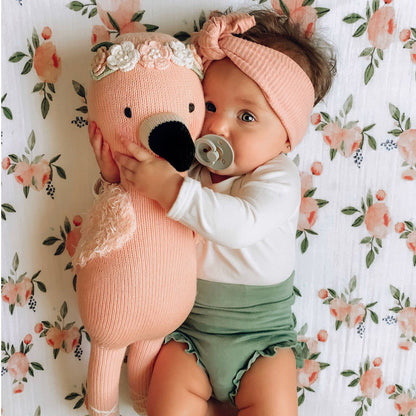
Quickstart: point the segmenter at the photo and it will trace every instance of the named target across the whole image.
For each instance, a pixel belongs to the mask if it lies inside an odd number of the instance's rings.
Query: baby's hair
[[[287,55],[297,63],[308,75],[314,87],[315,95],[315,104],[321,101],[330,89],[336,70],[336,60],[332,46],[326,41],[315,34],[311,38],[307,38],[298,25],[286,16],[277,14],[274,10],[268,9],[248,11],[249,14],[255,17],[256,25],[240,36],[244,39],[266,46],[281,52]]]

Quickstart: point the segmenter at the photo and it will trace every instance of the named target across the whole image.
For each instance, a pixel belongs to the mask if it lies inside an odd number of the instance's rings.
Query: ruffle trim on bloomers
[[[302,344],[297,341],[295,345],[290,341],[282,341],[282,342],[274,344],[261,351],[255,351],[250,358],[245,366],[237,372],[232,382],[233,384],[233,388],[229,395],[231,402],[235,405],[235,399],[243,376],[251,367],[259,357],[272,357],[276,354],[278,349],[291,348],[295,355],[297,368],[302,368],[304,364],[304,360],[302,352]],[[192,341],[187,335],[179,331],[176,331],[166,336],[164,342],[165,344],[172,340],[178,342],[187,344],[188,348],[184,351],[188,354],[194,354],[198,365],[206,372],[209,378],[209,374],[200,357],[199,353]]]

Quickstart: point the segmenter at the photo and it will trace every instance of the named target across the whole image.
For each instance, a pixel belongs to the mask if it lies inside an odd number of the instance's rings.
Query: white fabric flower
[[[107,59],[107,65],[110,69],[115,70],[121,70],[122,72],[126,72],[132,70],[140,59],[140,55],[138,51],[135,47],[133,43],[129,41],[125,41],[120,44],[114,45],[109,49],[109,55]]]
[[[181,66],[185,66],[186,68],[191,69],[195,63],[194,55],[192,51],[189,46],[185,46],[182,42],[178,41],[170,41],[169,45],[173,53],[171,60],[177,65]]]

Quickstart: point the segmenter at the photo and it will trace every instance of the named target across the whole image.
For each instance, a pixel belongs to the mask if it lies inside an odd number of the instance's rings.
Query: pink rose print
[[[60,351],[68,353],[74,352],[76,357],[80,359],[82,352],[81,344],[82,342],[82,333],[86,334],[87,338],[89,338],[83,326],[79,328],[75,326],[75,322],[65,324],[65,319],[68,313],[68,307],[66,302],[63,303],[60,309],[60,313],[57,317],[57,320],[52,324],[48,321],[42,321],[42,327],[38,327],[36,333],[38,333],[40,338],[45,337],[47,345],[49,345],[53,350],[53,357],[56,359]]]
[[[416,44],[414,43],[412,47],[410,52],[411,60],[412,62],[416,64]]]
[[[73,257],[74,254],[78,244],[81,237],[81,229],[79,228],[74,228],[76,229],[70,231],[67,235],[65,246],[70,256]]]
[[[348,304],[343,300],[339,298],[334,298],[334,299],[330,301],[330,311],[331,315],[335,317],[337,321],[345,321],[346,318],[349,314],[351,310],[351,305]]]
[[[17,300],[17,289],[15,284],[13,283],[5,283],[2,287],[2,300],[11,305],[15,304]]]
[[[70,3],[66,6],[76,12],[81,12],[82,16],[88,14],[88,18],[92,18],[98,14],[103,24],[102,26],[94,25],[91,40],[93,45],[109,41],[111,34],[115,34],[116,37],[124,33],[154,31],[158,29],[158,26],[140,23],[144,15],[145,11],[140,11],[140,0],[132,0],[128,1],[118,0],[98,0],[91,3],[86,4],[76,1]]]
[[[25,306],[28,301],[32,293],[33,287],[32,281],[28,278],[24,278],[23,280],[19,282],[15,285],[17,293],[17,304],[19,304],[19,306]]]
[[[406,351],[409,351],[411,349],[412,345],[413,344],[409,341],[402,341],[400,342],[399,342],[398,346],[400,347],[398,348]]]
[[[34,156],[33,152],[36,142],[35,134],[32,130],[27,141],[27,145],[25,149],[25,153],[20,157],[14,154],[7,155],[11,162],[6,174],[13,174],[17,183],[23,186],[23,192],[26,198],[28,197],[30,189],[38,191],[46,190],[47,195],[54,199],[55,188],[52,183],[53,177],[53,168],[55,168],[57,173],[61,178],[66,179],[66,174],[63,168],[54,164],[60,157],[60,155],[54,157],[48,162],[42,155]]]
[[[376,198],[377,200],[382,201],[384,200],[386,196],[386,192],[385,191],[381,189],[382,190],[378,190],[376,194]]]
[[[360,408],[356,411],[356,415],[358,414],[363,415],[373,403],[373,401],[380,393],[384,384],[382,371],[379,366],[370,368],[371,365],[368,357],[363,365],[360,365],[359,372],[351,370],[346,370],[341,372],[341,376],[348,377],[352,376],[356,377],[349,383],[348,387],[356,387],[359,383],[361,394],[354,398],[353,402],[360,403]],[[375,360],[378,365],[381,365],[382,360],[379,358]]]
[[[408,49],[410,53],[410,58],[412,63],[416,64],[416,28],[411,27],[410,29],[408,28],[401,30],[401,31],[399,35],[399,39],[404,43],[403,47],[404,49]],[[415,74],[415,79],[416,77],[416,72]]]
[[[313,163],[311,167],[311,173],[316,176],[320,176],[323,170],[323,166],[321,162],[316,161],[316,162]]]
[[[27,345],[29,345],[32,341],[33,338],[31,334],[27,334],[24,339],[23,342]]]
[[[311,229],[315,225],[318,215],[318,210],[327,204],[328,204],[328,201],[321,199],[315,199],[313,197],[317,189],[313,187],[313,177],[310,173],[302,172],[300,173],[301,179],[301,192],[302,196],[299,213],[299,217],[297,229],[296,238],[303,236],[304,237],[301,243],[301,252],[304,254],[309,246],[308,234],[317,235],[317,233]]]
[[[412,343],[416,343],[416,307],[412,307],[411,304],[410,297],[406,297],[405,293],[401,293],[400,290],[392,285],[390,285],[390,291],[395,301],[396,305],[392,308],[388,309],[397,314],[396,319],[401,332],[401,339],[399,347],[404,350],[408,350],[412,347]]]
[[[351,328],[356,326],[362,322],[366,313],[366,306],[362,303],[357,303],[359,304],[355,304],[351,305],[350,313],[349,314],[348,327]]]
[[[50,27],[47,26],[43,28],[42,34],[41,34],[43,39],[46,40],[50,39],[52,35],[52,31]]]
[[[416,408],[416,399],[412,397],[405,393],[403,393],[398,396],[397,396],[395,400],[394,407],[400,414],[407,415],[411,410]]]
[[[397,142],[397,146],[400,154],[405,161],[410,165],[416,165],[416,129],[410,129],[404,131],[400,134]]]
[[[271,4],[278,14],[289,16],[294,22],[298,24],[300,29],[308,39],[314,34],[317,19],[321,17],[330,11],[330,9],[318,7],[314,8],[310,5],[314,4],[314,0],[306,2],[302,0],[272,0]]]
[[[401,328],[402,333],[405,337],[410,338],[416,336],[416,308],[412,307],[404,307],[397,315],[397,320],[400,330]]]
[[[10,167],[11,163],[11,161],[9,157],[4,157],[6,158],[3,158],[2,162],[1,166],[2,164],[2,169],[6,170]]]
[[[34,332],[37,334],[41,333],[43,329],[43,324],[41,323],[37,323],[34,328]]]
[[[410,117],[406,118],[406,114],[401,112],[396,106],[389,102],[389,110],[395,124],[395,128],[389,131],[388,134],[392,134],[393,136],[398,137],[397,143],[392,147],[396,147],[399,151],[400,156],[403,158],[404,162],[402,166],[406,168],[402,175],[402,178],[408,180],[415,180],[416,176],[416,129],[411,129],[411,122]],[[386,149],[389,149],[386,141]]]
[[[377,238],[381,239],[385,238],[389,231],[389,227],[391,220],[387,206],[383,203],[379,202],[368,207],[368,209],[365,215],[365,219],[364,221],[367,229],[371,235]]]
[[[360,243],[368,245],[371,248],[366,257],[366,264],[368,269],[375,260],[375,255],[379,253],[382,246],[382,240],[390,232],[391,224],[391,220],[388,208],[384,202],[378,202],[374,203],[374,199],[370,190],[367,195],[366,202],[362,197],[361,206],[361,210],[351,206],[344,208],[341,212],[347,215],[354,215],[356,212],[362,214],[353,222],[352,227],[358,227],[364,223],[370,235],[370,236],[363,238]]]
[[[31,336],[29,333],[20,344],[20,348],[17,352],[15,347],[4,341],[1,343],[2,359],[2,363],[5,363],[7,371],[11,377],[15,385],[13,391],[14,394],[21,393],[24,389],[24,383],[28,382],[27,373],[34,377],[34,370],[43,370],[43,366],[36,362],[30,362],[27,356],[33,345],[31,342]]]
[[[347,121],[347,117],[353,106],[353,97],[351,94],[346,100],[338,115],[333,118],[326,112],[319,113],[320,117],[315,130],[322,132],[322,136],[324,143],[328,145],[330,149],[330,160],[334,159],[338,151],[347,158],[354,154],[354,161],[360,168],[362,160],[362,149],[366,136],[371,149],[376,150],[377,146],[376,142],[373,136],[369,135],[368,131],[372,129],[375,124],[368,125],[361,129],[357,124],[359,121]]]
[[[43,159],[39,163],[33,164],[29,164],[23,161],[16,163],[14,170],[14,174],[16,181],[25,187],[30,187],[38,191],[42,190],[50,179],[51,171],[49,164],[49,162]]]
[[[62,347],[65,351],[67,353],[73,352],[78,345],[79,344],[80,336],[80,332],[79,328],[75,327],[73,327],[68,330],[63,330],[63,336]]]
[[[400,41],[405,42],[409,40],[411,36],[411,30],[409,29],[404,29],[400,31],[399,36]]]
[[[14,379],[19,381],[23,379],[26,375],[28,371],[29,367],[29,362],[25,354],[19,352],[15,352],[9,359],[7,363],[7,368],[9,373]]]
[[[41,271],[40,270],[30,278],[26,277],[26,273],[18,274],[19,258],[18,254],[15,253],[12,263],[12,267],[10,271],[10,275],[6,278],[2,277],[1,282],[1,288],[2,300],[8,304],[10,313],[13,314],[16,305],[22,307],[29,303],[29,308],[34,311],[36,307],[35,292],[35,285],[42,292],[46,292],[46,287],[42,282],[37,279]]]
[[[312,125],[318,125],[321,121],[321,114],[319,113],[313,113],[310,117],[310,121]]]
[[[36,48],[35,53],[33,60],[33,64],[37,74],[41,80],[45,83],[49,83],[54,84],[58,79],[62,71],[61,62],[61,58],[57,56],[56,47],[52,42],[48,41]]]
[[[317,337],[318,341],[322,342],[326,342],[328,337],[328,332],[325,330],[320,330],[318,333]]]
[[[378,396],[382,389],[383,383],[381,370],[378,368],[373,368],[366,371],[362,376],[360,380],[360,387],[363,394],[366,398],[372,399]]]
[[[42,117],[46,118],[50,108],[50,103],[53,99],[53,95],[55,92],[55,84],[60,76],[62,71],[61,60],[57,53],[55,45],[49,40],[52,35],[51,27],[45,27],[42,32],[42,36],[45,40],[41,45],[38,33],[34,27],[32,37],[32,44],[28,39],[27,42],[29,55],[20,51],[13,54],[9,59],[10,62],[18,63],[25,57],[30,58],[25,64],[21,74],[23,75],[27,74],[34,68],[41,82],[36,84],[32,92],[38,92],[43,98],[41,104],[41,109]]]
[[[328,290],[326,289],[320,289],[318,293],[318,297],[324,300],[325,299],[328,297]]]
[[[299,387],[309,387],[317,380],[320,371],[320,367],[318,361],[308,360],[304,360],[304,367],[300,369],[297,369],[297,382]]]
[[[307,345],[309,352],[309,354],[314,354],[318,353],[318,340],[310,337],[307,337],[303,335],[298,335],[297,340],[299,342],[304,343]]]
[[[66,250],[71,257],[73,256],[75,252],[81,236],[81,230],[80,226],[82,223],[82,217],[79,215],[74,215],[72,222],[74,229],[71,225],[69,219],[65,216],[64,225],[60,226],[60,230],[59,237],[51,236],[45,239],[42,244],[46,246],[51,246],[59,242],[59,244],[55,251],[54,255],[61,255]],[[72,263],[71,261],[66,265],[65,270],[73,269]],[[73,285],[75,291],[76,289],[76,275],[74,275],[73,280]]]
[[[47,329],[46,336],[45,334],[47,344],[53,348],[54,350],[57,349],[61,349],[63,341],[64,336],[63,331],[56,327],[51,327],[48,331]]]
[[[413,256],[413,266],[416,266],[416,226],[410,221],[405,221],[403,222],[396,223],[395,227],[395,231],[400,234],[400,239],[406,239],[406,245],[409,250]]]
[[[405,224],[404,222],[400,222],[395,224],[395,231],[398,233],[402,233],[405,229]]]
[[[366,319],[369,312],[373,322],[378,324],[378,316],[371,308],[377,304],[377,302],[372,302],[368,304],[361,303],[362,298],[353,297],[353,293],[357,285],[356,275],[350,279],[347,289],[346,287],[339,295],[333,288],[322,289],[318,292],[318,296],[323,300],[323,304],[328,304],[330,308],[330,313],[335,319],[335,329],[338,330],[344,321],[349,328],[357,327],[357,333],[362,337],[364,329],[362,326]]]
[[[16,394],[22,393],[24,390],[24,384],[20,382],[18,382],[13,389],[13,393]]]
[[[319,351],[319,342],[326,342],[328,335],[327,331],[323,330],[319,331],[316,338],[306,336],[308,325],[304,324],[298,333],[297,340],[303,346],[295,351],[296,356],[304,360],[304,364],[303,368],[297,370],[297,381],[298,405],[301,405],[305,399],[305,391],[314,391],[310,386],[317,381],[321,370],[326,368],[330,365],[327,363],[317,361],[317,360],[321,353]]]
[[[389,47],[393,40],[393,37],[396,27],[394,19],[395,15],[393,7],[382,7],[374,12],[369,21],[367,31],[369,40],[372,45],[376,48],[381,49],[385,49]]]
[[[105,42],[110,42],[111,38],[110,37],[110,33],[104,26],[98,25],[94,25],[92,31],[91,40],[91,44],[94,45]],[[103,49],[107,50],[107,47]],[[98,75],[100,74],[95,74]]]
[[[298,230],[302,231],[306,229],[311,229],[316,221],[319,207],[315,199],[308,197],[303,197],[301,201],[300,210],[299,220],[298,225]]]
[[[382,358],[380,357],[378,357],[374,359],[373,362],[374,367],[379,367],[382,363]]]
[[[344,17],[343,22],[350,24],[356,23],[357,21],[364,20],[354,33],[352,37],[360,37],[367,31],[369,41],[371,46],[364,49],[359,56],[369,58],[371,63],[365,68],[364,79],[365,84],[368,84],[374,74],[375,67],[379,67],[379,63],[384,59],[384,50],[388,48],[393,41],[396,27],[394,8],[389,6],[379,7],[379,2],[374,1],[371,8],[369,3],[367,3],[365,18],[357,13],[352,13]]]
[[[402,386],[398,384],[387,386],[385,392],[390,395],[389,398],[390,400],[394,400],[394,409],[399,412],[399,416],[402,415],[412,415],[415,408],[416,410],[416,389],[413,385],[411,389],[406,389]]]
[[[133,0],[128,2],[121,0],[97,0],[97,9],[101,20],[106,27],[111,30],[114,30],[114,27],[108,15],[110,15],[113,21],[117,22],[117,25],[121,28],[130,23],[134,14],[140,10],[140,0]]]
[[[416,179],[416,169],[410,168],[411,169],[407,169],[402,172],[401,177],[404,180],[411,181],[415,181]]]
[[[416,231],[413,231],[408,234],[406,244],[409,250],[415,254],[416,254]]]

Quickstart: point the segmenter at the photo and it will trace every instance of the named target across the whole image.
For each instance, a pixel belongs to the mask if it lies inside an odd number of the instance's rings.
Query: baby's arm
[[[286,222],[293,216],[297,216],[300,200],[300,181],[296,168],[291,162],[282,160],[282,166],[260,167],[241,188],[236,195],[226,195],[202,186],[198,181],[188,178],[183,178],[164,160],[155,158],[134,143],[123,141],[126,147],[135,158],[116,154],[116,160],[120,167],[122,176],[146,196],[157,201],[168,211],[167,215],[192,229],[205,238],[227,247],[241,248],[259,241],[275,227]]]
[[[292,219],[297,218],[300,199],[300,191],[294,178],[285,171],[277,172],[271,171],[270,175],[274,176],[277,181],[270,181],[262,175],[257,173],[247,174],[247,179],[233,195],[223,194],[203,186],[197,181],[189,178],[185,178],[178,197],[168,214],[169,217],[189,227],[205,238],[223,246],[235,249],[241,249],[262,240],[274,229],[280,225],[285,226]]]
[[[101,131],[97,126],[95,122],[91,121],[88,126],[88,131],[89,135],[90,143],[93,149],[100,171],[102,178],[106,181],[112,183],[120,183],[120,174],[119,169],[113,158],[110,147],[103,137]]]

